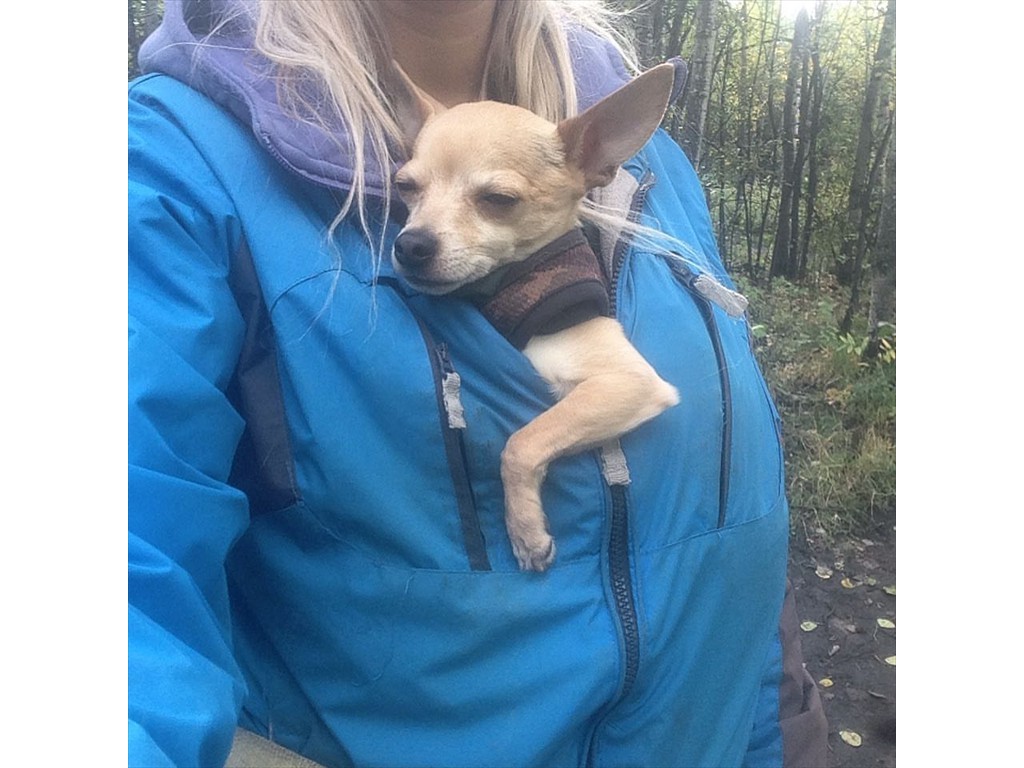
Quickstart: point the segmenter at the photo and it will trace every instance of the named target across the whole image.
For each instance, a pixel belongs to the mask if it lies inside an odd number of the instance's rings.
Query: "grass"
[[[895,433],[896,407],[895,328],[886,329],[885,342],[877,349],[870,348],[864,326],[841,338],[837,335],[838,319],[845,306],[845,296],[837,286],[803,287],[776,279],[769,289],[740,278],[740,287],[750,300],[757,355],[782,416],[788,487],[794,529],[804,528],[830,540],[848,536],[866,536],[878,526],[895,520],[896,482]]]

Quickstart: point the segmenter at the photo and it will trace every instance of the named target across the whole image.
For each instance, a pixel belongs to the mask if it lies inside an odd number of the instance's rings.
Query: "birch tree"
[[[840,325],[840,333],[849,333],[860,299],[861,276],[871,237],[872,197],[871,170],[879,167],[886,148],[877,141],[877,117],[881,104],[889,98],[894,67],[895,33],[895,0],[888,0],[883,23],[861,111],[858,141],[850,189],[846,236],[843,243],[843,261],[848,273],[851,293],[849,304]],[[882,138],[883,142],[888,140],[888,131]]]
[[[692,58],[690,64],[690,75],[687,83],[683,116],[683,135],[681,139],[681,145],[695,167],[700,168],[704,142],[704,134],[711,94],[712,76],[715,52],[717,10],[717,0],[698,0],[696,7],[696,33]]]
[[[880,326],[884,323],[895,323],[896,259],[896,183],[895,118],[886,159],[886,169],[883,201],[878,223],[878,236],[872,261],[872,274],[868,318],[869,333],[872,341],[876,343]]]

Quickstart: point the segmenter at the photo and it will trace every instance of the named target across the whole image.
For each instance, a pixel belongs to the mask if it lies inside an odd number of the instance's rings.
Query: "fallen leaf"
[[[888,629],[895,629],[896,625],[890,620],[886,618],[878,618],[877,621],[878,626]]]
[[[801,623],[800,627],[803,631],[808,632],[812,631],[818,627],[817,623],[808,620]]]
[[[834,564],[835,569],[840,570],[844,570],[845,566],[845,562],[844,559],[837,559]]]
[[[819,565],[815,570],[815,574],[822,579],[829,579],[833,575],[833,571],[828,567],[823,565]]]
[[[834,685],[834,681],[827,677],[818,681],[818,684],[823,688],[829,688]]]
[[[896,656],[894,655],[889,657],[888,657],[884,660],[886,664],[888,664],[892,666],[896,666]]]
[[[895,585],[890,585],[892,586],[887,586],[883,587],[883,591],[887,594],[894,596],[896,595],[896,589]]]
[[[832,657],[834,655],[840,650],[840,646],[838,645],[833,645],[830,649],[828,653],[828,657]]]
[[[844,742],[853,747],[859,747],[862,743],[862,738],[858,733],[847,730],[843,730],[839,732],[840,737]]]
[[[848,576],[840,582],[842,587],[848,589],[852,589],[858,586],[858,583],[853,581]]]
[[[873,577],[867,577],[863,582],[869,586],[876,586],[878,582],[876,581],[878,580]]]

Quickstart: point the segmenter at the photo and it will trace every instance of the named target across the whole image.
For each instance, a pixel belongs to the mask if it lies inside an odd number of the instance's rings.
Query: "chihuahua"
[[[396,174],[394,184],[410,215],[395,243],[392,258],[397,273],[418,292],[435,295],[485,296],[479,303],[492,311],[491,321],[516,344],[553,392],[556,404],[510,436],[500,457],[507,528],[515,558],[522,570],[545,571],[557,554],[541,501],[541,487],[551,461],[611,442],[680,402],[676,388],[664,381],[629,342],[619,322],[607,315],[608,300],[601,269],[580,230],[580,204],[591,189],[610,184],[621,166],[645,144],[657,128],[668,105],[674,75],[671,63],[652,68],[580,114],[554,124],[521,107],[489,101],[466,103],[447,109],[421,91],[395,64],[399,123],[405,134],[410,159]],[[527,305],[526,318],[517,310]]]

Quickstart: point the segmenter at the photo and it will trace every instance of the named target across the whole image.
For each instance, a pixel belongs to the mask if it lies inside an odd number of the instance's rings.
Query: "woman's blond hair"
[[[374,252],[379,258],[383,237],[375,248],[367,218],[367,163],[374,163],[384,184],[384,204],[387,209],[391,195],[391,170],[402,158],[402,136],[387,88],[391,56],[384,27],[373,0],[292,0],[259,0],[255,45],[276,66],[281,104],[302,119],[317,123],[332,135],[339,135],[331,126],[345,125],[346,153],[353,158],[352,183],[331,231],[348,215],[355,215]],[[637,69],[629,45],[612,27],[612,12],[596,0],[498,0],[484,76],[484,98],[520,105],[554,122],[577,113],[576,94],[566,29],[574,24],[598,34],[617,48],[628,68]]]

